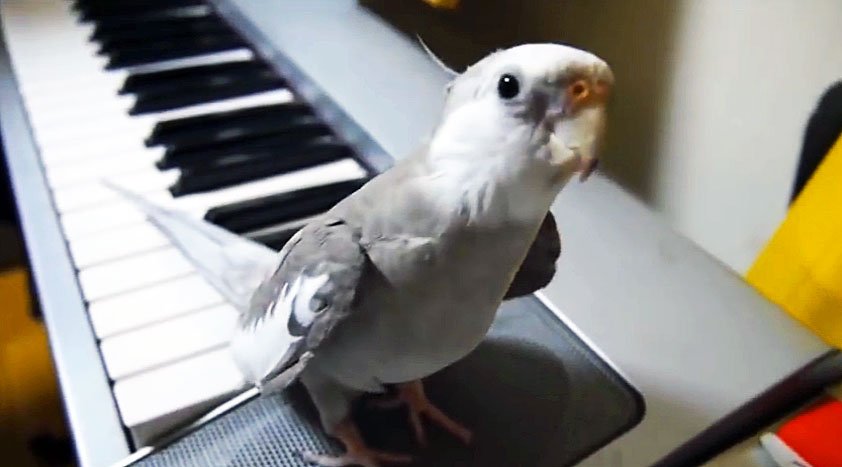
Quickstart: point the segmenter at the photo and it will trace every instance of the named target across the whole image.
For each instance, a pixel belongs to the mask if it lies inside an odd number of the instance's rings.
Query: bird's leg
[[[411,382],[396,384],[398,392],[394,398],[380,401],[375,401],[374,405],[380,408],[391,408],[406,404],[409,410],[409,420],[418,442],[422,445],[426,444],[426,435],[421,418],[422,414],[426,416],[446,430],[456,436],[465,444],[470,444],[472,437],[472,432],[451,418],[434,405],[427,397],[421,380],[416,380]]]
[[[386,452],[372,449],[367,446],[355,424],[349,419],[344,419],[335,429],[333,436],[340,440],[346,449],[345,454],[337,457],[316,454],[307,452],[303,453],[304,460],[325,467],[359,466],[366,467],[380,467],[381,463],[390,464],[406,464],[412,462],[411,456]]]

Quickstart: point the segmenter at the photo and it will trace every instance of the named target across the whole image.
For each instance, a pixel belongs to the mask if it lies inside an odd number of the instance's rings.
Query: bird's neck
[[[521,171],[516,171],[502,163],[496,163],[492,160],[481,164],[475,164],[460,159],[440,159],[430,161],[430,178],[436,203],[444,209],[459,212],[472,225],[491,227],[511,224],[538,225],[543,219],[557,193],[559,188],[537,172],[538,168],[526,168]]]
[[[437,203],[446,209],[466,214],[470,223],[490,226],[515,223],[530,225],[541,222],[561,186],[548,162],[531,153],[539,148],[533,148],[534,130],[530,125],[520,124],[504,114],[500,106],[483,101],[463,106],[447,115],[434,133],[424,155],[427,169]]]

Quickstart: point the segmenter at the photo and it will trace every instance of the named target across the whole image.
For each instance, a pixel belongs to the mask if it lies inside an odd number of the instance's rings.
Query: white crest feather
[[[459,73],[448,66],[436,55],[430,49],[419,35],[415,34],[417,39],[424,50],[433,62],[443,70],[453,77],[457,77],[461,74]]]

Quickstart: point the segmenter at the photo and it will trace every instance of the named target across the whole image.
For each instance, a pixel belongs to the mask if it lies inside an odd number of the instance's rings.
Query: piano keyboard
[[[10,0],[3,3],[2,19],[15,73],[39,150],[44,172],[78,276],[78,280],[123,423],[137,446],[145,445],[241,389],[244,383],[225,349],[235,321],[235,312],[189,263],[136,209],[100,182],[107,179],[165,205],[172,206],[279,249],[304,221],[326,210],[360,186],[371,174],[348,147],[209,6],[199,0]]]

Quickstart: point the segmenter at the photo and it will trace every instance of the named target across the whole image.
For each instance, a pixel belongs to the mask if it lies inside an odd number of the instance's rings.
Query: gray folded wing
[[[232,343],[232,350],[236,361],[248,379],[264,389],[284,387],[301,371],[312,353],[341,321],[350,314],[367,264],[366,256],[361,245],[359,232],[340,220],[321,219],[310,224],[297,233],[281,251],[278,266],[268,279],[263,282],[253,295],[249,310],[241,316],[238,331]]]

